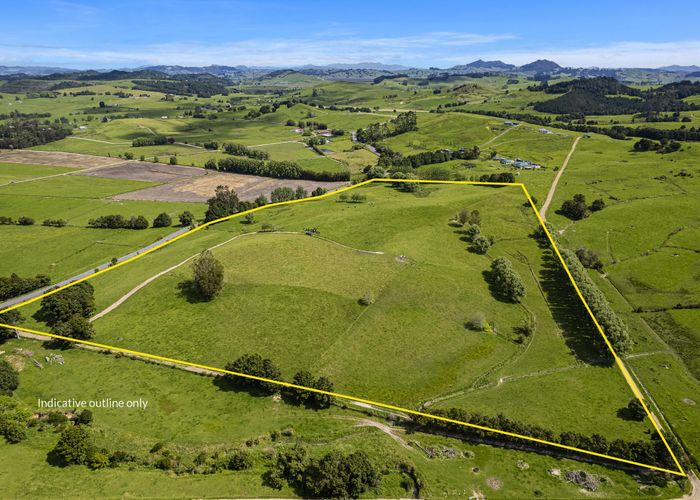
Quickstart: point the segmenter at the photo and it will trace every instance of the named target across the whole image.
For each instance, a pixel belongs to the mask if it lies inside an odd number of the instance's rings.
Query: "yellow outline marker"
[[[629,460],[528,436],[421,412],[401,407],[348,395],[298,385],[176,359],[93,342],[66,337],[46,332],[0,323],[2,327],[122,353],[143,358],[157,360],[184,366],[204,369],[227,375],[232,375],[291,388],[303,390],[361,403],[485,431],[513,437],[605,459],[684,477],[687,476],[647,406],[641,393],[622,361],[615,351],[581,292],[536,207],[524,183],[396,179],[376,178],[318,196],[268,204],[208,222],[137,255],[41,295],[2,310],[0,314],[19,308],[124,265],[211,225],[268,208],[324,198],[375,182],[409,182],[443,184],[495,186],[517,186],[521,188],[577,293],[614,358],[617,365],[635,396],[640,402],[678,469],[673,470]]]

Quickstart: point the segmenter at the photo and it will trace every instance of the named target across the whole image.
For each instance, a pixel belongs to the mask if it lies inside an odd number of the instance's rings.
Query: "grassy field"
[[[32,217],[36,222],[34,226],[0,225],[0,236],[4,244],[0,248],[0,276],[15,272],[23,276],[44,273],[56,281],[93,268],[110,260],[129,253],[173,232],[176,228],[150,228],[142,231],[128,230],[103,230],[86,228],[88,220],[101,215],[120,214],[124,216],[143,215],[150,220],[163,211],[176,220],[179,213],[189,210],[201,218],[204,211],[203,204],[112,200],[110,196],[155,185],[147,182],[99,178],[76,175],[65,175],[0,186],[0,214],[17,219],[22,216]],[[70,171],[66,168],[2,164],[0,170],[5,176],[24,179],[64,173]],[[41,226],[42,221],[49,218],[67,220],[67,226],[60,228]]]
[[[270,222],[282,231],[300,231],[305,227],[317,227],[328,241],[296,234],[253,234],[239,238],[214,251],[227,267],[227,284],[221,297],[209,303],[194,302],[179,286],[189,278],[189,265],[184,265],[153,282],[95,324],[101,342],[219,366],[247,352],[260,352],[278,362],[287,378],[303,367],[329,376],[341,392],[413,407],[442,397],[453,406],[488,408],[488,401],[511,387],[523,397],[491,409],[560,431],[603,432],[613,436],[643,437],[646,426],[624,421],[615,415],[631,396],[615,369],[581,367],[578,357],[587,355],[573,342],[574,328],[563,317],[552,316],[547,301],[553,283],[543,283],[547,263],[534,241],[527,236],[534,224],[534,214],[523,205],[519,190],[443,186],[426,188],[427,197],[399,192],[386,185],[363,188],[369,199],[363,204],[346,204],[333,199],[262,211],[252,227],[233,220],[186,239],[162,251],[162,258],[150,257],[96,279],[98,309],[105,307],[149,276],[179,262],[200,250]],[[521,273],[530,292],[522,307],[497,301],[490,294],[482,274],[493,256],[507,255]],[[464,206],[481,210],[484,230],[496,236],[496,243],[486,258],[469,252],[456,229],[448,224],[450,217]],[[538,411],[526,412],[527,405],[537,405],[540,383],[555,386],[572,377],[580,378],[581,393],[562,392],[558,406],[541,405]],[[479,311],[498,327],[498,335],[467,331],[464,324]],[[515,330],[534,314],[538,325],[536,334],[521,344]],[[360,297],[371,290],[377,301],[368,307],[357,304]],[[593,400],[596,409],[582,421],[580,411]],[[353,248],[384,253],[378,254],[357,253]],[[159,313],[166,306],[169,314]]]
[[[644,497],[652,493],[658,498],[670,498],[679,494],[678,486],[671,485],[663,489],[638,483],[626,473],[597,466],[520,451],[499,449],[421,433],[405,434],[399,429],[394,430],[401,443],[376,428],[359,426],[367,416],[357,410],[337,408],[315,413],[268,397],[254,397],[244,393],[219,389],[210,378],[127,359],[76,350],[63,351],[65,365],[47,364],[40,370],[21,355],[12,356],[22,361],[20,388],[14,396],[34,408],[38,399],[63,398],[134,400],[140,398],[149,402],[145,410],[95,408],[93,428],[99,446],[126,450],[146,456],[157,441],[186,461],[191,461],[202,451],[209,453],[239,448],[248,449],[255,458],[254,467],[246,471],[183,476],[139,466],[123,466],[92,471],[83,466],[52,467],[45,458],[59,437],[53,432],[30,429],[28,440],[16,445],[0,443],[0,475],[4,494],[14,497],[46,498],[59,496],[82,497],[102,496],[106,490],[117,496],[224,496],[289,497],[295,493],[287,487],[279,491],[265,486],[261,478],[277,449],[299,443],[318,456],[332,449],[350,451],[363,450],[385,471],[380,488],[372,494],[381,497],[404,497],[411,494],[402,483],[407,478],[396,469],[397,464],[406,463],[417,467],[424,484],[421,497],[468,497],[476,491],[491,496],[532,496],[537,491],[548,497],[586,497],[576,485],[551,475],[549,470],[583,470],[606,479],[598,493],[616,497]],[[18,348],[31,350],[34,358],[41,359],[51,352],[30,341],[11,341],[1,345],[4,351],[11,352]],[[456,458],[429,458],[423,450],[428,448],[456,450]],[[271,432],[292,430],[293,436],[271,440]],[[91,384],[82,383],[85,372],[91,373]],[[258,444],[246,447],[248,439],[258,440]],[[516,464],[528,463],[526,471]]]

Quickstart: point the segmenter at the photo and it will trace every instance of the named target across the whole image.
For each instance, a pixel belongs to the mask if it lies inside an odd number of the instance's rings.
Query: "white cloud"
[[[135,64],[163,64],[204,65],[211,64],[285,66],[308,64],[351,63],[374,61],[409,63],[438,58],[441,52],[449,52],[474,46],[515,39],[511,34],[477,34],[446,32],[436,32],[397,37],[361,38],[345,34],[331,34],[327,32],[317,34],[301,39],[254,39],[216,44],[185,41],[150,45],[138,49],[108,50],[28,46],[24,45],[0,45],[0,63],[38,63],[110,66],[121,66]]]

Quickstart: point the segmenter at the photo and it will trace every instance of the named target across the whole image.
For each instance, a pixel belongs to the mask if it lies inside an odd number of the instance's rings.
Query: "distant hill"
[[[700,66],[695,65],[687,66],[673,65],[668,66],[664,66],[656,69],[672,72],[690,73],[695,72],[700,72]]]
[[[549,73],[558,71],[563,69],[560,65],[555,62],[549,60],[543,59],[539,59],[532,62],[521,66],[517,69],[520,71],[526,72],[545,73]]]
[[[480,59],[477,60],[464,65],[458,65],[448,68],[453,71],[475,70],[480,71],[509,71],[514,69],[515,65],[505,63],[499,60],[487,61]]]
[[[0,75],[5,75],[22,74],[30,76],[42,76],[57,73],[74,72],[78,70],[57,67],[37,66],[0,66]]]

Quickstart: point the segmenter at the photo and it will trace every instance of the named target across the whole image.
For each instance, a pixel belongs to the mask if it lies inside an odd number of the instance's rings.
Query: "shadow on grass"
[[[227,392],[242,393],[255,397],[268,397],[272,396],[276,393],[269,389],[253,383],[247,379],[241,377],[222,375],[214,377],[213,383],[219,390]]]
[[[567,345],[578,359],[588,364],[611,365],[611,360],[606,357],[607,350],[599,333],[564,270],[560,262],[551,251],[545,251],[543,258],[543,266],[540,272],[540,282],[546,296],[553,318],[562,330],[565,341]]]
[[[197,289],[195,282],[192,280],[186,280],[178,283],[177,287],[179,292],[179,296],[180,296],[186,299],[188,303],[202,303],[210,301],[201,296],[201,295]]]

